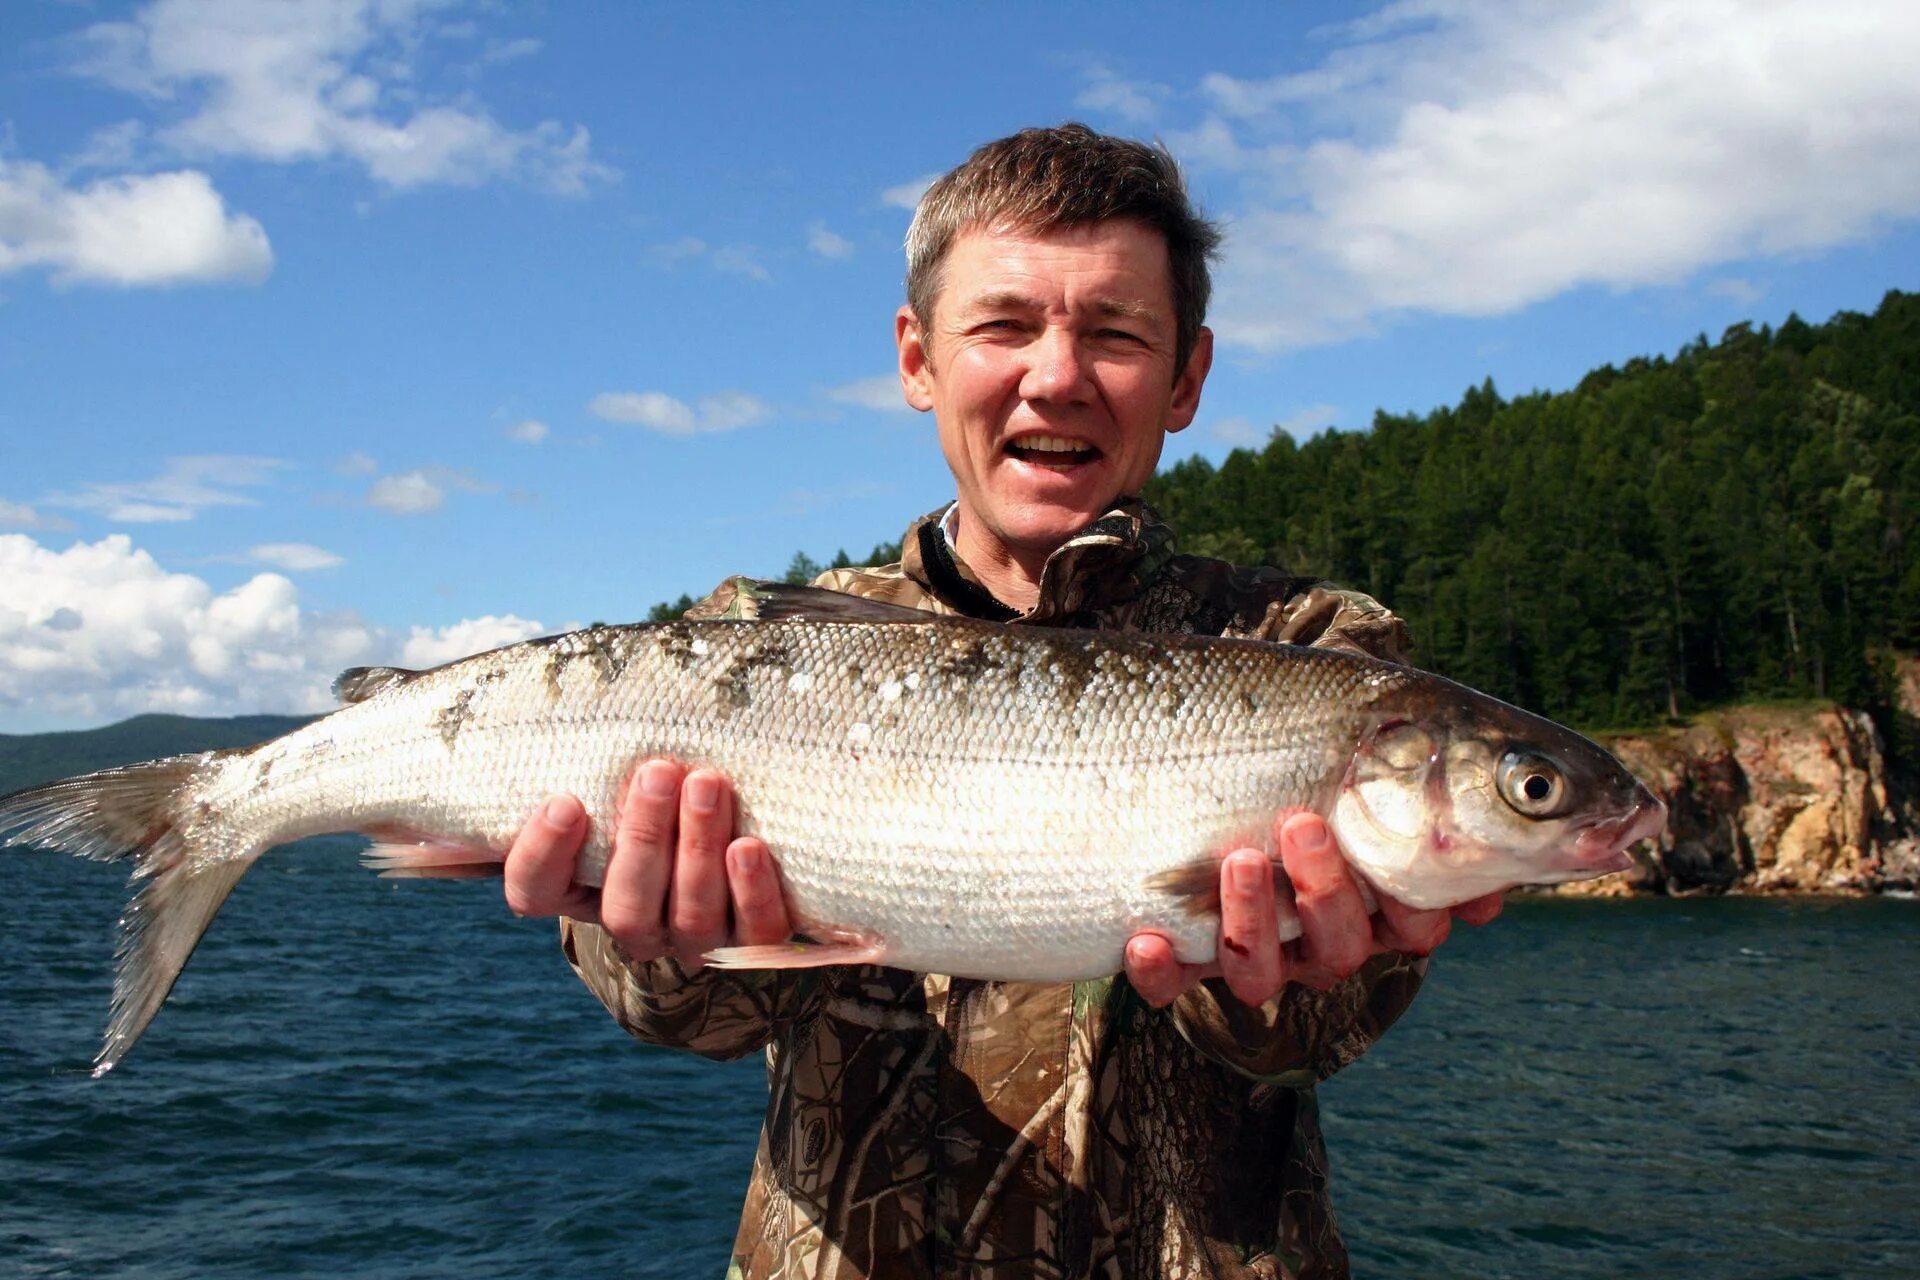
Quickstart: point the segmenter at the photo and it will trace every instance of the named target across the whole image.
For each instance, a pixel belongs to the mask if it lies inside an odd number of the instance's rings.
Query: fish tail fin
[[[92,1073],[97,1077],[115,1067],[140,1037],[168,995],[210,921],[264,847],[239,844],[223,824],[192,814],[189,796],[198,783],[242,751],[221,751],[169,758],[65,779],[0,797],[0,829],[17,828],[5,843],[57,849],[100,860],[133,859],[132,879],[141,885],[120,921],[121,929],[111,1015]]]

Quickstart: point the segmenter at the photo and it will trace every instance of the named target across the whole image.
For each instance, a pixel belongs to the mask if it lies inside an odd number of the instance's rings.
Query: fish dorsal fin
[[[352,667],[338,675],[332,686],[332,692],[341,703],[349,705],[364,701],[386,690],[408,682],[422,673],[415,670],[384,666]]]
[[[755,602],[757,618],[768,621],[802,618],[807,619],[858,622],[893,622],[924,623],[934,620],[938,615],[910,607],[810,586],[797,586],[776,582],[756,582],[742,589]]]

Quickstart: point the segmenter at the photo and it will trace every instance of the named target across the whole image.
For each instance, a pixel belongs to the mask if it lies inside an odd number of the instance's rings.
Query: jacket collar
[[[947,507],[929,513],[910,525],[902,545],[902,572],[957,611],[978,618],[1044,625],[1073,625],[1086,622],[1088,615],[1130,602],[1173,555],[1172,532],[1152,508],[1137,498],[1124,498],[1056,549],[1044,564],[1034,607],[1023,614],[995,598],[953,548],[941,526]]]

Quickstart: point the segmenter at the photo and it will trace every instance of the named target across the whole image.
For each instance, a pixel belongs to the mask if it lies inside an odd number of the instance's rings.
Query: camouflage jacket
[[[1313,1085],[1362,1053],[1413,999],[1425,963],[1385,954],[1325,996],[1294,985],[1263,1007],[1243,1006],[1218,981],[1202,984],[1162,1011],[1147,1006],[1122,978],[1052,985],[976,981],[876,967],[686,975],[672,960],[632,963],[600,928],[569,923],[562,931],[569,961],[622,1025],[638,1039],[725,1060],[766,1049],[771,1095],[729,1275],[744,1277],[1284,1277],[1313,1280],[1347,1275],[1347,1258],[1331,1209]],[[1143,503],[1125,503],[1055,551],[1024,623],[1165,633],[1221,634],[1347,648],[1398,660],[1408,642],[1404,624],[1369,598],[1275,571],[1174,553],[1169,532]],[[908,529],[900,564],[828,571],[818,585],[936,612],[1011,618],[949,550],[935,513]],[[751,617],[752,598],[732,580],[689,616]]]

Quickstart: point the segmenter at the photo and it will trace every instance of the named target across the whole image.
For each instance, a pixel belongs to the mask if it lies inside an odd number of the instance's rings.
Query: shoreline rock
[[[1668,827],[1659,839],[1635,849],[1636,867],[1612,877],[1544,891],[1585,896],[1744,894],[1857,896],[1920,887],[1920,819],[1908,788],[1891,778],[1882,733],[1868,713],[1828,703],[1793,706],[1743,706],[1703,714],[1685,726],[1645,733],[1609,735],[1603,741],[1669,805]],[[1920,701],[1920,659],[1901,658],[1901,702],[1894,714],[1915,715]]]

